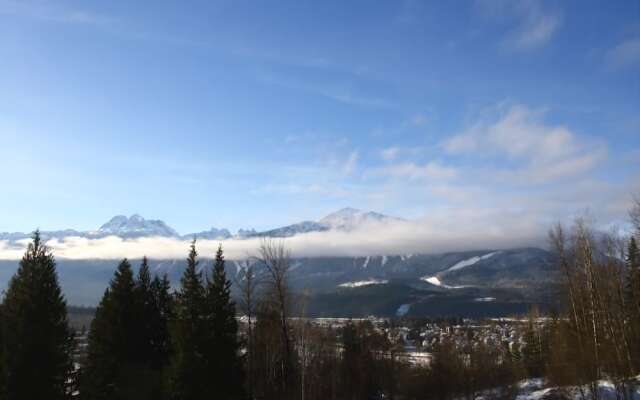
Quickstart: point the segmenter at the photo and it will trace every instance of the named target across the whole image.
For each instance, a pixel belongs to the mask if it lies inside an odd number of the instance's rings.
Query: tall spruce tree
[[[119,265],[112,280],[101,301],[91,327],[86,368],[82,378],[81,394],[84,399],[159,399],[165,396],[162,379],[163,369],[166,365],[169,345],[167,324],[169,318],[161,314],[160,303],[170,305],[168,289],[168,280],[151,279],[147,257],[144,257],[136,279],[133,278],[133,273],[130,263],[125,259]]]
[[[5,354],[6,354],[4,334],[5,329],[5,325],[3,309],[2,305],[0,303],[0,400],[7,400],[7,378],[6,359]]]
[[[170,296],[168,291],[170,286],[166,275],[161,281],[157,276],[152,280],[147,257],[145,256],[142,261],[134,287],[136,326],[131,335],[132,339],[136,344],[136,351],[134,359],[135,369],[131,375],[135,377],[137,390],[134,392],[137,399],[160,399],[166,395],[163,383],[164,369],[168,363],[169,342],[168,337],[168,318],[169,312],[162,307],[170,307],[170,302],[166,300]]]
[[[210,398],[214,392],[210,385],[211,378],[208,374],[207,351],[208,325],[205,316],[206,293],[202,274],[198,269],[197,253],[194,239],[191,245],[186,268],[181,279],[181,287],[176,297],[175,322],[173,332],[173,350],[171,378],[171,389],[173,398],[183,400],[193,400]]]
[[[135,322],[137,326],[134,331],[130,333],[131,338],[135,341],[136,361],[140,364],[147,364],[154,356],[153,331],[156,325],[156,320],[159,313],[156,309],[151,277],[147,257],[145,256],[142,261],[137,277],[134,284],[135,310]]]
[[[10,281],[3,304],[3,332],[7,377],[6,386],[8,398],[17,400],[46,399],[62,399],[69,398],[69,381],[73,367],[71,356],[73,345],[73,335],[68,322],[67,307],[58,282],[54,257],[42,241],[40,234],[37,230],[21,261],[17,271]]]
[[[225,261],[221,244],[216,253],[211,279],[207,279],[207,314],[210,332],[208,361],[210,365],[209,378],[216,389],[217,398],[226,400],[243,398],[243,364],[240,354],[240,343],[238,339],[238,326],[235,317],[235,305],[231,298],[230,288],[232,283],[227,279],[225,271]]]
[[[129,373],[135,361],[137,341],[131,339],[137,326],[135,307],[134,282],[132,269],[128,260],[124,259],[118,266],[110,285],[106,290],[96,311],[91,327],[88,338],[87,360],[82,377],[80,392],[83,399],[120,399],[131,398],[128,394],[133,383],[129,379]]]
[[[174,313],[173,309],[174,303],[174,299],[170,292],[171,286],[166,272],[161,278],[156,275],[151,283],[151,288],[154,304],[154,318],[152,319],[150,328],[152,333],[151,337],[153,354],[150,360],[152,367],[159,370],[165,368],[169,363],[169,359],[171,352],[171,342],[169,326],[173,318]]]

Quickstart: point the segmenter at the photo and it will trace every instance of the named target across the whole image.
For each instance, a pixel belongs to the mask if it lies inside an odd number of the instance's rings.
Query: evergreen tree
[[[144,257],[137,276],[134,281],[131,265],[125,258],[119,265],[114,276],[99,305],[89,333],[89,342],[86,368],[82,378],[81,395],[87,399],[157,399],[163,397],[162,373],[167,361],[169,344],[168,333],[168,316],[162,315],[160,296],[169,308],[171,303],[167,301],[169,284],[165,277],[162,281],[157,278],[152,281],[147,258]]]
[[[126,258],[118,266],[114,276],[104,294],[92,322],[88,338],[87,361],[82,377],[81,394],[84,399],[118,399],[133,398],[128,395],[133,385],[129,377],[137,356],[137,340],[131,340],[137,327],[134,290],[135,286],[131,266]]]
[[[0,305],[0,400],[7,400],[7,380],[6,359],[5,354],[6,354],[4,334],[5,327],[4,316],[2,305]]]
[[[9,399],[62,399],[70,396],[68,384],[72,371],[72,361],[73,335],[68,323],[67,307],[58,282],[54,257],[42,241],[37,230],[21,261],[17,271],[10,281],[3,304],[3,332],[7,377],[6,386]]]
[[[136,399],[158,399],[165,396],[165,389],[163,383],[164,370],[168,363],[169,346],[168,319],[170,312],[163,307],[170,307],[169,283],[166,274],[161,281],[157,276],[152,280],[146,255],[142,261],[134,287],[136,321],[137,326],[131,335],[137,344],[134,362],[136,367],[132,374],[137,382]]]
[[[129,334],[135,342],[136,359],[141,364],[145,364],[154,358],[154,347],[153,338],[154,334],[153,330],[157,327],[157,320],[159,312],[156,307],[147,257],[144,257],[141,264],[134,286],[135,306],[135,322],[138,326]]]
[[[186,268],[181,279],[181,286],[176,298],[176,317],[173,335],[174,349],[172,364],[172,371],[171,385],[173,398],[183,400],[192,400],[209,398],[212,394],[209,384],[211,378],[207,372],[207,322],[205,318],[205,289],[202,274],[198,269],[197,253],[194,239],[191,245]]]
[[[156,275],[151,283],[154,305],[154,310],[156,317],[152,322],[151,333],[152,331],[153,355],[151,362],[152,366],[157,369],[164,368],[168,364],[171,351],[171,341],[169,329],[169,324],[173,317],[173,298],[170,292],[171,286],[167,274],[164,274],[161,278]]]
[[[210,347],[208,357],[210,368],[209,372],[212,385],[216,388],[216,393],[219,399],[238,399],[243,397],[243,384],[242,361],[239,354],[240,350],[240,344],[238,340],[238,328],[235,316],[235,305],[232,301],[230,292],[231,282],[227,279],[224,266],[225,262],[221,244],[217,251],[211,278],[207,282],[207,316],[210,324],[209,329],[211,335],[209,339]]]

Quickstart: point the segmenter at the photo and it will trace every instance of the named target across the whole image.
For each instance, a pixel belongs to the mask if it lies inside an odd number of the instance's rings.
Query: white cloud
[[[520,50],[525,50],[541,46],[548,43],[560,25],[560,17],[556,15],[545,15],[531,14],[526,19],[523,25],[507,39],[507,43],[514,48]]]
[[[285,183],[279,184],[273,183],[269,183],[254,189],[249,193],[260,195],[269,195],[273,194],[291,196],[303,195],[322,196],[327,196],[337,198],[341,198],[348,197],[351,193],[347,189],[334,184],[319,184],[311,183],[307,184],[297,183]]]
[[[359,155],[357,151],[352,151],[349,155],[343,166],[342,170],[345,175],[350,175],[354,173],[357,167],[357,163],[359,158]]]
[[[389,147],[381,149],[379,153],[381,159],[388,162],[396,160],[401,157],[404,158],[416,159],[428,153],[427,148],[420,146],[400,146],[394,145]]]
[[[640,66],[640,37],[633,37],[635,38],[630,38],[623,41],[610,50],[606,55],[607,62],[611,67],[616,68],[635,67]]]
[[[557,179],[579,175],[590,170],[606,157],[606,147],[601,144],[589,144],[585,137],[580,137],[564,125],[553,125],[543,122],[544,112],[534,110],[522,105],[512,105],[505,112],[502,108],[497,115],[491,115],[474,124],[467,130],[446,140],[442,145],[449,154],[470,154],[478,158],[494,156],[501,160],[503,164],[516,163],[519,167],[508,169],[502,167],[498,174],[504,177],[510,176],[519,180],[526,179],[525,182],[542,183],[553,181]]]
[[[540,232],[525,219],[507,215],[503,212],[464,214],[467,219],[465,224],[459,224],[454,216],[456,211],[442,210],[416,222],[372,223],[350,232],[334,231],[309,233],[287,238],[285,243],[295,257],[328,256],[354,256],[417,253],[431,253],[464,249],[505,248],[538,242]],[[116,237],[93,239],[69,237],[62,240],[51,240],[46,244],[53,250],[55,257],[63,259],[101,259],[138,258],[145,256],[158,259],[180,259],[185,257],[190,241],[159,237],[124,240]],[[243,259],[257,251],[261,239],[250,239],[233,239],[222,241],[226,258],[232,260]],[[24,252],[26,243],[11,247],[5,242],[0,242],[0,259],[19,259]],[[199,254],[204,257],[213,257],[220,240],[199,240],[197,244]]]
[[[533,0],[476,0],[476,7],[484,17],[490,20],[515,24],[515,28],[509,30],[504,38],[503,44],[508,50],[523,51],[541,47],[551,40],[562,24],[562,16],[557,10],[544,8],[541,1]]]
[[[425,164],[418,164],[410,162],[403,163],[399,163],[381,167],[373,168],[368,171],[369,176],[383,176],[395,178],[414,180],[447,180],[455,178],[457,175],[457,170],[454,168],[446,166],[434,161],[431,161]]]
[[[592,152],[552,163],[541,163],[532,165],[527,169],[521,172],[514,174],[516,178],[535,183],[545,183],[569,177],[573,177],[584,173],[594,168],[598,162],[605,158],[605,151]]]
[[[394,104],[383,98],[361,93],[353,88],[353,84],[338,81],[332,82],[322,82],[296,79],[289,76],[283,77],[273,73],[265,74],[258,75],[259,80],[267,84],[288,88],[294,90],[325,97],[338,102],[354,106],[369,108],[395,108]]]
[[[417,127],[426,125],[428,121],[428,117],[422,114],[416,114],[418,115],[414,115],[409,121],[409,124]]]
[[[429,253],[485,249],[503,249],[524,246],[545,246],[547,229],[556,222],[570,223],[572,219],[590,209],[600,228],[626,221],[631,204],[631,193],[640,193],[640,174],[628,180],[619,184],[609,184],[593,180],[582,180],[551,190],[528,190],[524,192],[496,191],[494,187],[461,185],[454,186],[438,185],[426,188],[430,193],[447,198],[446,202],[425,207],[422,216],[412,221],[372,222],[350,232],[331,231],[304,234],[284,240],[294,257],[319,256],[354,256]],[[52,240],[47,243],[59,259],[98,259],[139,258],[145,255],[154,258],[184,259],[190,241],[159,237],[124,240],[116,237],[93,239],[70,237],[63,240]],[[243,259],[256,252],[260,241],[256,239],[232,239],[222,241],[226,257],[231,260]],[[0,259],[19,259],[24,252],[28,239],[15,243],[0,241]],[[198,240],[199,253],[204,257],[213,257],[220,240]]]
[[[0,14],[16,16],[57,23],[86,25],[105,26],[114,22],[112,19],[107,17],[83,10],[64,8],[53,2],[20,1],[4,0],[0,0]]]
[[[387,161],[391,161],[395,159],[398,155],[400,151],[400,148],[396,147],[388,147],[390,148],[386,148],[381,151],[381,158]]]

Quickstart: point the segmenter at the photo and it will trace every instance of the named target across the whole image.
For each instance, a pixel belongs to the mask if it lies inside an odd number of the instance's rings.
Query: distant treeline
[[[525,340],[523,347],[477,342],[462,347],[447,339],[436,344],[430,366],[414,366],[405,361],[403,338],[366,321],[335,328],[322,328],[303,319],[291,319],[290,315],[304,315],[307,299],[306,293],[294,293],[289,284],[290,256],[283,242],[264,238],[253,261],[245,264],[236,280],[240,294],[236,305],[230,295],[231,283],[225,273],[223,248],[219,248],[212,263],[200,264],[194,240],[189,250],[186,267],[177,290],[173,291],[167,276],[152,276],[145,257],[135,273],[127,258],[121,261],[95,312],[84,349],[78,351],[70,325],[67,305],[58,283],[54,257],[36,232],[9,284],[0,309],[0,399],[169,399],[173,400],[210,399],[318,400],[333,399],[473,399],[484,390],[491,390],[493,398],[515,399],[519,381],[528,377],[544,377],[551,385],[578,387],[583,397],[597,398],[596,381],[605,378],[614,382],[620,398],[629,398],[631,379],[640,372],[640,253],[636,241],[640,233],[640,202],[631,213],[636,232],[627,239],[616,234],[596,235],[582,219],[568,232],[559,225],[550,230],[550,240],[565,278],[566,312],[543,319],[533,310],[523,332]],[[240,329],[235,315],[244,315],[246,322]]]

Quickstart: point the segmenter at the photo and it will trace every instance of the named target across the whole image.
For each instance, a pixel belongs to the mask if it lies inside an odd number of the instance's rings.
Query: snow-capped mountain
[[[312,232],[318,232],[325,231],[329,229],[329,227],[323,224],[313,221],[304,221],[302,222],[270,230],[261,232],[255,232],[249,236],[257,236],[280,237],[289,237],[294,236],[298,234]]]
[[[67,230],[49,231],[41,231],[41,237],[45,240],[56,238],[57,239],[61,239],[67,237],[82,237],[86,236],[86,232],[82,232],[71,229],[65,229]],[[16,232],[0,232],[0,240],[5,240],[9,242],[14,242],[19,240],[30,239],[33,235],[32,233]]]
[[[126,238],[155,236],[170,237],[178,237],[179,235],[174,229],[170,227],[164,222],[160,220],[147,220],[137,214],[127,217],[123,215],[119,215],[114,217],[106,223],[101,226],[95,234],[95,236],[108,236],[112,235]]]
[[[195,237],[198,239],[226,239],[232,237],[231,233],[226,228],[218,229],[213,227],[209,230],[185,235],[181,236],[185,239],[191,239]]]
[[[351,231],[369,224],[378,223],[401,222],[406,220],[370,211],[365,211],[348,207],[329,214],[318,221],[306,221],[266,231],[256,233],[250,236],[289,237],[303,233],[328,231],[328,230]]]
[[[256,230],[252,228],[253,229],[239,229],[237,232],[236,237],[242,238],[243,237],[248,237],[253,236],[257,233]]]
[[[324,217],[317,221],[305,221],[264,231],[258,232],[253,229],[247,230],[239,229],[236,235],[232,235],[228,229],[215,227],[205,231],[180,235],[177,231],[161,220],[146,219],[137,214],[129,216],[119,215],[115,216],[96,230],[88,231],[65,230],[41,232],[43,239],[49,239],[54,238],[61,239],[72,236],[92,238],[101,238],[109,236],[115,236],[127,239],[128,238],[153,237],[155,236],[188,239],[195,237],[201,239],[213,239],[244,238],[264,236],[273,237],[291,237],[299,234],[332,230],[351,231],[371,223],[401,222],[405,220],[370,211],[364,211],[353,208],[343,208]],[[12,232],[14,233],[0,232],[0,240],[13,241],[30,238],[32,233]]]
[[[137,214],[128,217],[121,215],[115,216],[95,230],[87,231],[79,231],[70,229],[51,231],[41,231],[42,238],[46,240],[51,239],[63,239],[69,237],[82,237],[95,239],[110,236],[115,236],[123,238],[156,237],[180,237],[180,235],[163,221],[159,220],[148,220]],[[10,242],[30,238],[33,233],[14,232],[12,233],[0,233],[0,240],[6,240]]]
[[[382,214],[370,211],[366,212],[358,209],[346,207],[330,214],[318,221],[322,225],[326,226],[332,229],[345,230],[347,231],[352,230],[364,224],[373,223],[396,222],[404,221],[399,218],[392,217]]]

